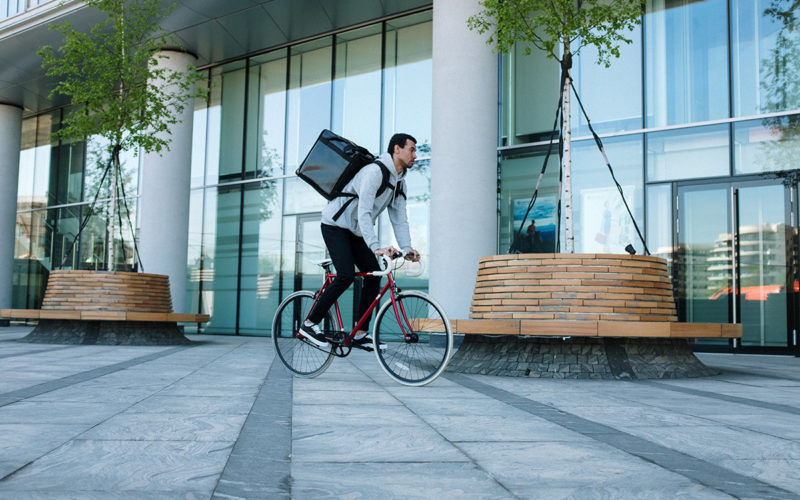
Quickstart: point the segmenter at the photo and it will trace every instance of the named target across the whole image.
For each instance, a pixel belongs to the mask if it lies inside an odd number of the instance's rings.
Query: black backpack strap
[[[384,163],[377,159],[373,162],[377,164],[381,167],[381,171],[383,175],[383,181],[376,194],[376,198],[377,197],[388,188],[394,191],[395,186],[391,184],[389,180],[390,172],[388,168]],[[398,191],[400,195],[407,199],[406,195],[404,191],[404,184],[401,179],[399,182],[399,187]]]
[[[390,172],[384,163],[377,159],[373,162],[379,165],[383,178],[381,184],[376,193],[375,198],[379,197],[387,188],[392,190],[396,187],[389,182]],[[358,196],[353,193],[342,192],[337,195],[337,197],[347,197],[349,198],[336,213],[332,218],[333,221],[337,221],[348,207]],[[399,183],[399,194],[407,199],[404,189],[404,184],[402,180]]]
[[[348,197],[349,199],[344,203],[332,218],[333,221],[337,221],[341,216],[347,208],[357,197],[357,195],[353,193],[341,193],[336,197]]]

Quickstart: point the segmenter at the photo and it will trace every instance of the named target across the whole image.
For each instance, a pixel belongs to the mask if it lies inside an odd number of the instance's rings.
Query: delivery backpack
[[[344,193],[343,190],[361,168],[372,163],[377,163],[381,168],[383,179],[375,197],[380,196],[387,188],[396,189],[389,181],[390,173],[387,167],[366,149],[326,129],[321,134],[295,173],[329,201],[340,196],[350,198],[332,218],[336,221],[357,196],[352,193]],[[402,184],[399,187],[399,194],[406,197]]]

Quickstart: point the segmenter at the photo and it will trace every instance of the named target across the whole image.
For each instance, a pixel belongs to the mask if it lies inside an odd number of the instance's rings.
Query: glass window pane
[[[284,184],[285,193],[283,199],[283,214],[291,214],[317,212],[321,211],[327,202],[324,198],[320,195],[308,184],[298,178],[287,178]]]
[[[220,68],[215,68],[211,73],[211,89],[209,93],[208,104],[206,115],[205,174],[205,184],[214,184],[219,182],[220,164],[220,153],[222,106],[222,73]]]
[[[36,151],[36,137],[37,139],[36,129],[38,121],[36,117],[22,120],[21,144],[19,174],[17,196],[17,210],[23,210],[30,209],[34,207],[33,191]]]
[[[769,0],[731,0],[732,69],[733,73],[733,104],[734,116],[747,116],[760,113],[800,109],[800,88],[795,84],[800,78],[800,38],[789,23],[789,18],[778,19],[766,10],[777,5],[775,1]]]
[[[255,136],[248,135],[248,166],[255,169],[254,175],[264,177],[276,176],[283,173],[286,108],[286,78],[287,64],[286,51],[283,50],[256,58],[251,61],[251,82],[256,86],[254,98],[248,102],[248,115],[256,117]]]
[[[572,174],[575,251],[579,253],[624,253],[626,246],[631,243],[639,254],[643,254],[643,246],[625,205],[626,201],[635,218],[639,229],[643,230],[644,208],[643,192],[642,135],[605,139],[604,148],[614,171],[616,178],[623,190],[625,201],[620,194],[594,140],[573,142],[572,155]]]
[[[502,94],[501,125],[503,131],[502,145],[513,145],[532,142],[548,137],[553,128],[559,95],[559,67],[557,62],[548,58],[539,50],[531,46],[531,55],[524,55],[524,45],[516,44],[512,53],[502,56],[502,72],[503,84],[501,90]]]
[[[209,101],[202,99],[194,99],[193,125],[193,129],[191,161],[191,187],[203,186],[204,182],[206,157],[206,142],[208,126],[209,106]],[[198,81],[198,85],[207,86],[207,79]]]
[[[650,133],[646,135],[647,147],[647,181],[658,181],[691,178],[708,177],[729,175],[729,141],[728,124],[722,124],[688,129],[672,130]]]
[[[675,292],[680,321],[687,322],[729,323],[731,314],[730,293],[732,283],[732,240],[730,214],[730,191],[728,187],[708,187],[700,186],[685,189],[679,198],[679,226],[676,262],[682,274],[678,278]],[[715,214],[714,218],[700,214]]]
[[[106,245],[107,237],[107,225],[108,215],[106,211],[108,205],[100,202],[90,214],[89,205],[82,205],[82,221],[89,217],[83,230],[79,242],[80,247],[79,251],[80,260],[77,265],[79,269],[92,270],[103,270],[107,269],[107,249]],[[73,259],[71,265],[76,265]]]
[[[642,72],[641,27],[637,26],[634,30],[625,33],[625,37],[632,40],[631,44],[621,43],[620,48],[620,58],[611,58],[611,65],[609,69],[597,63],[597,52],[593,45],[582,48],[579,56],[574,60],[572,72],[574,83],[594,129],[598,133],[609,133],[642,128],[642,80],[639,76]],[[571,110],[573,135],[590,135],[589,127],[577,101],[574,101]],[[545,116],[551,116],[551,128],[554,109]]]
[[[729,114],[728,95],[728,32],[725,13],[727,9],[726,0],[648,0],[644,23],[645,34],[646,110],[646,127],[655,127],[727,118]]]
[[[504,253],[510,248],[514,234],[519,230],[535,189],[545,156],[545,151],[538,150],[534,152],[512,153],[503,157],[501,165],[501,186],[499,242],[500,253]],[[554,252],[556,242],[558,189],[559,185],[559,172],[557,155],[551,155],[545,175],[540,185],[536,201],[529,214],[524,225],[523,232],[533,220],[541,236],[542,244],[539,252]]]
[[[33,190],[33,195],[34,203],[40,203],[40,206],[46,206],[47,202],[50,179],[51,139],[53,116],[49,115],[40,115],[38,119],[36,137],[36,149],[34,161]],[[55,116],[58,117],[58,112],[55,112]]]
[[[739,217],[738,252],[739,260],[741,319],[743,326],[742,345],[785,346],[787,327],[787,286],[786,243],[794,237],[785,223],[784,185],[775,185],[742,187],[738,192]]]
[[[330,127],[331,97],[331,71],[332,57],[331,38],[327,37],[323,39],[294,47],[290,51],[288,106],[286,128],[286,139],[287,145],[285,167],[285,174],[294,173],[300,162],[306,155],[322,130]]]
[[[16,220],[14,266],[12,285],[12,308],[40,308],[49,271],[42,259],[41,241],[44,239],[46,210],[41,210],[17,212]]]
[[[221,78],[220,142],[219,151],[219,181],[241,178],[242,168],[242,152],[244,136],[245,84],[246,68],[239,68],[238,65],[224,69]]]
[[[651,185],[646,187],[647,197],[647,216],[646,237],[648,248],[652,256],[664,258],[671,267],[673,251],[672,236],[672,194],[671,185],[667,184]]]
[[[418,150],[428,151],[431,143],[432,71],[432,23],[429,19],[432,14],[428,11],[419,15],[387,23],[386,32],[386,66],[384,70],[384,107],[382,150],[387,146],[390,138],[394,133],[401,132],[409,133],[418,140]],[[405,25],[410,22],[416,22],[419,24]]]
[[[232,187],[211,188],[206,191],[206,201],[204,213],[203,252],[203,261],[205,272],[210,282],[204,282],[203,297],[205,311],[212,316],[204,329],[207,333],[230,334],[235,333],[236,323],[239,251],[239,228],[241,197],[241,187],[237,185]]]
[[[734,170],[736,174],[759,173],[792,170],[797,168],[797,162],[800,157],[800,136],[798,132],[800,128],[800,115],[775,117],[758,120],[734,123]]]
[[[186,313],[207,313],[203,299],[204,290],[211,282],[205,268],[205,256],[203,252],[203,209],[205,190],[197,189],[191,191],[190,200],[187,264]],[[190,327],[196,328],[195,324]],[[187,329],[191,325],[187,324]]]
[[[380,113],[375,112],[381,109],[381,66],[382,38],[379,24],[370,27],[345,33],[336,37],[335,74],[333,85],[333,115],[332,130],[338,133],[373,152],[380,150]]]
[[[282,180],[270,180],[248,185],[245,191],[241,261],[239,334],[268,335],[273,315],[280,302],[279,283],[278,284],[281,256],[281,205]]]

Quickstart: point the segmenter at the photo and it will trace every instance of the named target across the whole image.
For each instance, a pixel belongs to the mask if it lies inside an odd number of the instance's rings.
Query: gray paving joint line
[[[71,345],[69,346],[62,346],[50,348],[13,353],[2,355],[0,355],[0,359],[3,359],[15,357],[20,357],[55,351],[70,349],[77,347]]]
[[[446,373],[445,377],[453,382],[536,416],[659,466],[669,471],[737,498],[786,499],[798,499],[796,494],[773,485],[740,474],[719,466],[602,424],[578,416],[559,409],[479,381],[462,374]]]
[[[291,498],[292,397],[293,387],[292,377],[280,362],[274,357],[264,381],[255,399],[213,492],[212,498]]]
[[[26,399],[67,387],[116,372],[124,369],[161,358],[192,347],[193,346],[179,346],[125,361],[89,370],[46,382],[22,389],[0,394],[0,407],[5,406]]]
[[[679,386],[677,386],[661,382],[649,381],[640,381],[635,383],[657,386],[658,388],[686,394],[709,398],[760,408],[774,410],[780,412],[800,415],[800,408],[788,405],[763,401],[747,398],[722,394]]]
[[[413,414],[428,425],[431,430],[437,434],[444,440],[464,455],[476,469],[481,471],[494,482],[497,486],[505,491],[509,498],[518,499],[519,497],[512,492],[509,488],[500,481],[480,463],[474,458],[461,446],[453,442],[432,425],[428,421],[425,417],[413,409],[408,407],[404,401],[396,395],[390,393],[395,400]],[[375,378],[356,363],[351,364],[362,373],[365,378],[370,380],[379,385],[379,383]],[[385,374],[381,370],[381,376]]]

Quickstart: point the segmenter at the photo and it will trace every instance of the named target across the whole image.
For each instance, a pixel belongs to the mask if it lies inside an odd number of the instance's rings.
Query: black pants
[[[334,303],[346,290],[353,282],[355,278],[355,265],[362,272],[372,272],[380,269],[377,259],[374,253],[367,245],[364,239],[343,228],[321,224],[322,235],[336,271],[337,276],[325,290],[314,308],[309,315],[309,320],[315,323],[320,323]],[[358,309],[357,316],[353,319],[357,322],[368,308],[380,290],[380,277],[369,276],[364,278],[364,284]]]

